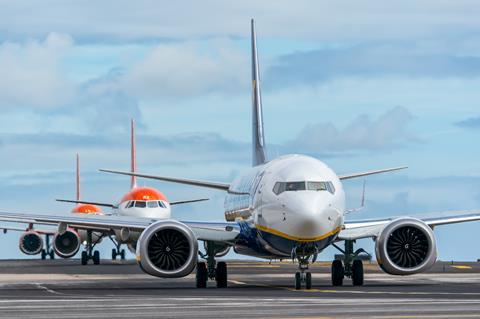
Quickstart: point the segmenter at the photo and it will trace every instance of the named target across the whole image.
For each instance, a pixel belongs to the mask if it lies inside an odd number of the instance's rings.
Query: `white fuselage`
[[[228,221],[241,218],[252,225],[274,249],[280,249],[268,237],[299,243],[320,242],[326,239],[332,240],[340,231],[344,221],[345,201],[345,194],[341,183],[337,175],[324,163],[314,158],[301,155],[288,155],[280,157],[262,165],[253,168],[233,182],[225,201],[225,213]],[[284,248],[282,253],[286,253]]]

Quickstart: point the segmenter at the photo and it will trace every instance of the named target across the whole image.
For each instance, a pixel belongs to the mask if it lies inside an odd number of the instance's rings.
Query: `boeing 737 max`
[[[298,263],[300,269],[295,275],[295,286],[298,290],[303,284],[308,289],[312,287],[312,277],[307,268],[323,249],[340,241],[352,241],[356,239],[369,237],[375,239],[376,255],[380,267],[386,272],[393,275],[409,275],[424,271],[433,265],[437,256],[436,244],[433,228],[439,225],[480,220],[480,211],[452,212],[432,218],[422,219],[407,216],[370,221],[345,222],[345,194],[341,183],[347,179],[398,170],[403,167],[339,175],[318,159],[302,155],[288,155],[268,160],[265,149],[262,108],[254,20],[251,24],[252,48],[253,106],[252,113],[253,151],[253,167],[230,183],[206,181],[108,170],[108,172],[217,189],[225,192],[225,216],[227,221],[218,223],[181,221],[170,219],[149,219],[115,216],[67,216],[63,217],[26,213],[0,212],[0,219],[44,224],[65,225],[77,228],[109,231],[137,238],[136,257],[142,269],[150,275],[162,277],[180,277],[188,275],[196,268],[196,287],[205,287],[209,278],[215,280],[218,287],[227,287],[227,266],[225,262],[216,262],[216,257],[223,255],[231,248],[238,254],[271,259],[292,259]],[[332,264],[332,285],[342,285],[345,276],[350,277],[355,285],[363,285],[363,265],[352,250],[346,252],[345,261],[335,260]],[[198,252],[198,241],[205,241],[206,254]],[[208,262],[199,261],[199,255]]]

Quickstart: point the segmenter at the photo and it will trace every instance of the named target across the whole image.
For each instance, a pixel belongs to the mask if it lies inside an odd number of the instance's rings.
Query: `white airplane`
[[[402,167],[339,175],[318,159],[301,155],[289,155],[267,160],[265,148],[254,20],[252,20],[253,106],[253,166],[231,183],[217,182],[107,170],[107,172],[211,188],[226,192],[225,203],[226,222],[193,222],[170,219],[149,219],[115,216],[97,216],[61,217],[43,214],[0,212],[0,220],[56,225],[61,229],[67,225],[73,227],[107,231],[137,239],[136,258],[142,270],[151,275],[161,277],[182,277],[188,275],[196,268],[196,284],[198,288],[206,287],[208,279],[215,280],[218,288],[227,287],[227,264],[223,261],[216,261],[217,257],[224,255],[231,247],[237,254],[272,259],[286,259],[291,258],[299,264],[299,270],[295,275],[295,288],[300,289],[303,283],[307,289],[312,288],[312,277],[307,268],[323,249],[340,241],[347,241],[351,247],[354,240],[367,237],[375,239],[377,261],[384,271],[393,275],[408,275],[425,271],[434,264],[437,256],[436,243],[433,228],[439,225],[480,220],[480,211],[460,212],[451,212],[424,219],[407,216],[352,222],[345,221],[345,196],[342,185],[344,180],[398,170]],[[345,276],[351,277],[354,285],[363,285],[363,266],[353,249],[348,249],[344,262],[337,260],[332,261],[332,285],[342,285]],[[206,250],[205,254],[198,252],[198,241],[204,241]],[[199,255],[207,260],[207,264],[199,259]]]
[[[79,188],[78,157],[77,158],[77,200],[56,199],[60,202],[76,203],[77,205],[72,211],[72,213],[83,213],[102,214],[98,207],[107,207],[112,208],[111,214],[118,216],[129,216],[145,218],[163,219],[167,219],[171,217],[171,206],[176,205],[204,201],[209,200],[206,198],[177,201],[169,201],[163,193],[152,187],[139,187],[135,176],[131,177],[130,191],[123,195],[119,203],[115,204],[80,200]],[[116,248],[112,249],[112,259],[116,259],[118,255],[121,259],[125,259],[125,251],[120,248],[121,244],[127,244],[131,251],[135,251],[136,241],[134,237],[126,237],[125,234],[114,234],[119,236],[113,236],[107,232],[80,229],[75,231],[78,235],[77,237],[73,231],[66,232],[72,240],[71,241],[77,243],[83,242],[88,249],[82,252],[81,259],[83,265],[87,264],[89,259],[93,259],[94,264],[98,264],[100,259],[98,250],[93,252],[94,246],[105,236],[109,236]],[[136,173],[136,162],[135,123],[132,118],[131,123],[131,172]]]

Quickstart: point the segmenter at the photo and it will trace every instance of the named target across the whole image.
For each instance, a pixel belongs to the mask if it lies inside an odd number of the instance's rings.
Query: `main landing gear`
[[[308,272],[309,264],[315,262],[317,258],[318,254],[318,250],[316,245],[308,244],[303,244],[293,248],[292,253],[292,260],[297,260],[299,264],[299,271],[295,273],[295,289],[298,290],[302,288],[302,284],[304,284],[306,289],[312,289],[312,276],[310,272]]]
[[[216,262],[215,257],[218,252],[213,242],[207,242],[205,246],[206,248],[206,253],[204,254],[200,252],[199,253],[201,257],[207,260],[207,263],[199,261],[196,268],[196,288],[206,288],[208,279],[215,280],[217,288],[227,288],[227,264],[223,261]]]
[[[343,281],[344,277],[348,277],[352,279],[352,284],[355,286],[360,286],[364,284],[364,272],[362,260],[358,259],[358,256],[362,253],[368,254],[366,251],[360,248],[354,252],[354,240],[345,240],[345,249],[343,250],[335,244],[331,244],[344,254],[344,261],[337,259],[332,262],[331,273],[332,286],[339,286],[343,285]]]
[[[54,251],[50,242],[50,234],[45,234],[45,248],[41,250],[41,259],[44,260],[48,257],[52,260],[55,259],[55,255]]]
[[[90,259],[91,260],[93,261],[94,265],[96,265],[100,264],[100,254],[98,250],[93,250],[98,242],[99,241],[93,242],[92,237],[92,231],[88,229],[87,234],[87,243],[84,251],[82,251],[81,256],[81,263],[82,265],[86,265]]]
[[[125,260],[125,249],[121,249],[121,244],[111,236],[109,236],[110,240],[112,241],[116,248],[113,248],[112,251],[112,260],[116,260],[117,256],[119,256],[121,260]]]

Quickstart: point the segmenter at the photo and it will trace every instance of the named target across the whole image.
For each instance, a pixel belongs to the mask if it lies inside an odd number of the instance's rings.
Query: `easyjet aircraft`
[[[84,201],[77,196],[77,200],[73,200],[57,199],[57,201],[74,203],[78,204],[74,210],[81,210],[82,213],[86,213],[90,208],[92,213],[95,213],[95,209],[99,211],[98,206],[102,206],[112,208],[112,214],[120,216],[130,216],[146,218],[161,219],[171,218],[171,206],[176,205],[204,201],[209,200],[205,198],[179,201],[169,201],[163,193],[152,187],[138,187],[136,177],[132,175],[131,180],[130,190],[123,196],[118,204]],[[110,236],[101,232],[87,231],[78,232],[86,232],[87,237],[95,244],[104,236],[109,236],[116,246],[112,251],[112,260],[119,256],[125,260],[125,251],[120,249],[121,243],[126,243],[133,252],[135,251],[136,241],[131,239],[127,239],[124,233],[114,234],[118,236]],[[131,121],[131,172],[136,173],[136,159],[135,124],[133,118]],[[82,263],[86,263],[86,260],[91,259],[92,254],[90,252],[86,255],[82,254]],[[94,262],[99,258],[98,251],[95,251],[93,255]],[[88,237],[90,232],[93,238]]]
[[[24,233],[20,236],[19,243],[19,248],[25,255],[32,255],[41,254],[41,259],[46,259],[47,256],[54,260],[54,253],[63,258],[69,258],[74,256],[80,248],[82,243],[86,249],[82,252],[82,264],[87,255],[93,260],[95,264],[99,264],[99,251],[92,252],[95,245],[101,241],[102,237],[102,233],[98,232],[92,232],[82,229],[76,230],[70,227],[65,233],[60,233],[54,230],[42,229],[33,228],[33,224],[29,224],[26,229],[15,227],[5,227],[4,230],[22,231]],[[77,204],[71,211],[72,214],[102,214],[101,209],[97,206],[90,204]],[[76,158],[76,195],[77,201],[80,201],[80,167],[79,156],[77,153]],[[74,240],[77,236],[80,240]],[[53,237],[53,241],[51,244],[51,237]],[[45,236],[45,242],[42,237],[42,236]]]
[[[350,277],[354,285],[363,285],[363,265],[353,247],[354,240],[362,238],[374,238],[378,263],[385,272],[394,275],[409,275],[425,271],[433,265],[437,257],[436,242],[433,227],[447,224],[480,220],[480,211],[439,213],[429,215],[436,217],[416,218],[408,215],[352,222],[345,220],[346,209],[343,182],[350,179],[402,169],[394,168],[347,174],[338,174],[318,159],[303,155],[285,155],[269,160],[265,150],[264,130],[254,20],[251,21],[253,97],[252,118],[252,166],[230,183],[199,180],[117,171],[109,171],[115,173],[216,189],[225,192],[225,222],[196,222],[175,220],[166,215],[162,218],[137,218],[122,216],[57,216],[44,214],[0,212],[0,220],[56,225],[61,229],[68,226],[76,228],[108,231],[125,240],[136,241],[136,258],[142,270],[151,275],[161,277],[185,277],[196,268],[196,287],[205,287],[209,279],[216,281],[217,287],[227,287],[227,263],[215,260],[231,248],[239,254],[270,259],[291,259],[299,264],[299,268],[294,277],[295,288],[300,289],[303,285],[309,290],[312,286],[312,277],[308,267],[326,247],[344,241],[348,249],[344,251],[345,259],[332,261],[332,285],[342,285],[345,277]],[[205,253],[199,253],[198,240],[207,244]],[[130,199],[122,206],[133,208],[137,200]],[[147,208],[149,200],[145,204],[138,208]]]

